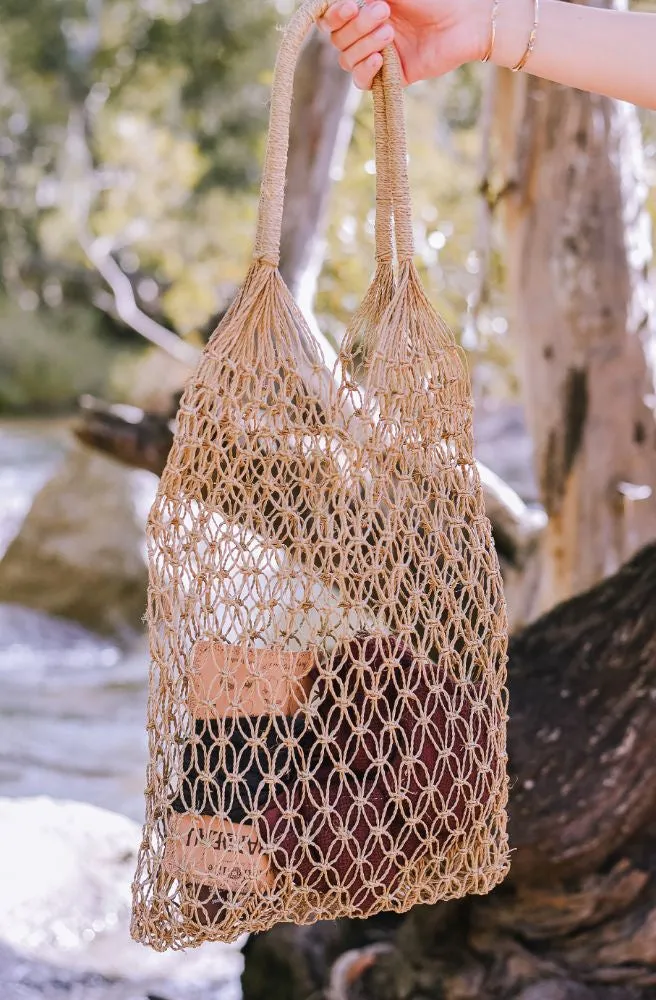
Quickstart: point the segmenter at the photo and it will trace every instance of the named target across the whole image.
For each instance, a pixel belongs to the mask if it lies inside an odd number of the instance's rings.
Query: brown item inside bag
[[[274,649],[246,649],[210,639],[201,639],[194,644],[187,676],[189,712],[194,723],[194,736],[184,747],[181,785],[168,816],[164,863],[170,874],[196,889],[195,897],[201,897],[207,919],[214,919],[221,904],[220,892],[235,892],[247,886],[262,892],[273,882],[270,859],[263,854],[256,828],[248,819],[248,810],[260,807],[267,793],[267,763],[289,730],[299,729],[291,718],[306,699],[313,659],[309,652],[295,653]],[[287,767],[279,767],[275,776],[277,786],[296,772],[289,752]],[[233,720],[232,730],[227,730],[227,720]],[[251,765],[242,765],[246,755]]]
[[[190,713],[196,718],[218,718],[233,714],[254,716],[278,714],[287,716],[292,714],[305,702],[313,658],[309,652],[294,653],[277,649],[247,649],[211,639],[201,639],[194,644],[188,676],[188,702]]]

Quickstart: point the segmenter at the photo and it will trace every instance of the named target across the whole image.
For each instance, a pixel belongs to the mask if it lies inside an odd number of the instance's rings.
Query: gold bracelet
[[[539,21],[539,0],[533,0],[534,8],[534,17],[533,24],[525,51],[518,63],[512,68],[512,72],[519,72],[524,68],[534,48],[536,40]]]
[[[487,50],[481,61],[483,63],[487,63],[492,56],[495,42],[496,32],[496,21],[500,0],[493,0],[490,27],[490,38]]]

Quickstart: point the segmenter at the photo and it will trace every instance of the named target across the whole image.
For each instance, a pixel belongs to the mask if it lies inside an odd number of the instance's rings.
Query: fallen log
[[[173,398],[170,413],[150,413],[134,407],[107,403],[86,395],[81,401],[81,412],[74,433],[81,442],[134,468],[145,469],[160,476],[173,440],[173,423],[180,396]],[[509,604],[517,606],[522,598],[522,610],[515,616],[517,625],[528,617],[528,602],[525,594],[520,594],[522,587],[526,590],[526,574],[537,561],[540,537],[547,521],[543,511],[527,506],[515,492],[479,461],[478,466],[485,498],[487,512],[491,522],[496,546],[506,580],[518,592],[516,600],[509,594]]]
[[[534,622],[511,641],[509,668],[511,704],[509,730],[511,773],[510,836],[514,853],[510,879],[490,896],[414,909],[408,916],[315,925],[309,928],[278,927],[247,944],[243,1000],[303,1000],[311,995],[328,1000],[560,1000],[647,1000],[656,996],[656,618],[656,542],[642,550],[614,576]]]

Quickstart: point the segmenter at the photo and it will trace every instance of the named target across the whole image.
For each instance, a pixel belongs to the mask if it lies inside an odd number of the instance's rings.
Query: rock
[[[45,797],[29,799],[0,799],[0,826],[3,846],[0,855],[0,973],[3,1000],[62,1000],[144,1000],[158,996],[162,1000],[239,1000],[239,978],[243,964],[239,946],[214,944],[189,952],[155,953],[133,942],[129,937],[130,887],[141,830],[137,824],[119,815],[81,803],[57,801]]]
[[[122,634],[138,628],[145,609],[147,573],[144,546],[144,523],[147,506],[154,492],[155,479],[147,473],[127,470],[111,460],[76,447],[66,457],[54,475],[37,494],[18,534],[10,544],[0,564],[0,601],[16,603],[79,622],[89,628],[105,633]]]
[[[70,430],[64,422],[49,420],[44,428],[41,421],[22,421],[0,422],[0,559],[4,554],[7,547],[18,531],[36,494],[55,470],[69,446]]]

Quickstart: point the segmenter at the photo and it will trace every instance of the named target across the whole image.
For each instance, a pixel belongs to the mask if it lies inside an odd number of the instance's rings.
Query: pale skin
[[[354,0],[339,0],[331,6],[320,23],[340,53],[340,65],[352,74],[357,87],[368,90],[382,63],[381,51],[393,41],[399,54],[405,83],[441,76],[468,62],[482,59],[487,52],[491,36],[492,0],[369,0],[361,10]],[[524,71],[557,83],[604,95],[656,111],[656,13],[607,10],[554,0],[540,0],[538,29],[535,46]],[[496,38],[490,62],[510,69],[520,61],[527,44],[534,17],[534,0],[500,0],[496,21]]]

